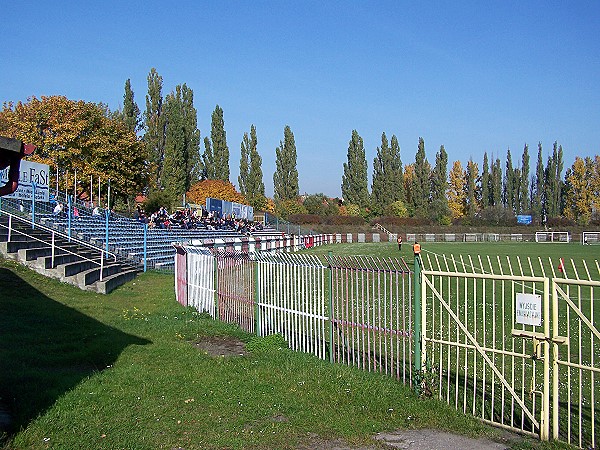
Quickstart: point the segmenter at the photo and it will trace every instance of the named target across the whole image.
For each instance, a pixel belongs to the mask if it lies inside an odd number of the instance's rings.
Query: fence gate
[[[426,261],[419,277],[421,286],[421,359],[426,383],[438,397],[456,408],[493,424],[536,436],[543,440],[551,438],[582,447],[596,448],[598,441],[596,437],[600,424],[600,334],[597,323],[600,312],[600,280],[600,269],[596,261],[597,274],[592,277],[585,262],[566,267],[561,258],[557,273],[552,262],[527,258],[523,261],[473,259],[469,256],[468,261],[450,259]],[[587,279],[580,279],[579,274],[583,269]]]
[[[553,334],[558,337],[553,342],[552,433],[554,439],[559,439],[583,448],[598,448],[599,441],[597,435],[600,431],[600,332],[598,328],[600,317],[600,281],[554,278],[552,282],[553,318]]]

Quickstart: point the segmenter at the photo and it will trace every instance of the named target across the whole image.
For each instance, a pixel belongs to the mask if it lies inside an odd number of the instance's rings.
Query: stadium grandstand
[[[107,218],[107,210],[96,208],[86,202],[68,200],[63,192],[57,192],[51,189],[50,202],[22,200],[3,197],[0,201],[0,210],[23,215],[34,222],[87,242],[100,249],[104,249],[140,266],[146,263],[147,268],[170,271],[174,269],[174,253],[173,243],[192,242],[201,243],[217,239],[228,240],[250,236],[265,238],[272,236],[281,236],[281,232],[269,226],[257,226],[246,223],[242,225],[233,220],[223,221],[216,227],[208,220],[198,220],[193,227],[181,223],[173,219],[174,214],[168,214],[169,224],[145,223],[141,220],[110,212]],[[62,210],[56,211],[57,204],[63,204]]]

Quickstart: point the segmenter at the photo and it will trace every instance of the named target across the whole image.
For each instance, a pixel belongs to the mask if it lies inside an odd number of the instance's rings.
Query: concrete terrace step
[[[113,290],[129,281],[133,280],[137,274],[137,270],[133,269],[125,270],[105,278],[101,281],[95,282],[96,286],[94,290],[99,293],[106,294],[110,293]]]
[[[45,276],[53,278],[74,285],[83,290],[89,290],[101,293],[109,293],[120,285],[133,279],[138,274],[138,269],[109,261],[102,267],[104,280],[100,281],[100,259],[101,251],[79,246],[61,238],[55,239],[55,249],[54,260],[52,259],[51,234],[41,231],[29,229],[18,221],[14,221],[15,229],[22,229],[24,233],[35,234],[36,239],[28,238],[18,233],[11,233],[11,242],[6,242],[9,233],[0,234],[0,255],[8,259],[13,259]],[[6,216],[0,216],[1,223],[6,224]]]

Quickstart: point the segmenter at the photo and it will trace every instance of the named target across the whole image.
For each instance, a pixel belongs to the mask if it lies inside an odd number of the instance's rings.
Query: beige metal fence
[[[596,448],[598,443],[600,379],[600,335],[597,324],[600,313],[600,271],[597,260],[592,268],[583,261],[543,260],[539,258],[495,258],[467,257],[451,258],[425,254],[421,273],[422,329],[422,362],[431,387],[438,397],[457,408],[499,426],[538,436],[542,439],[557,439],[582,447]]]

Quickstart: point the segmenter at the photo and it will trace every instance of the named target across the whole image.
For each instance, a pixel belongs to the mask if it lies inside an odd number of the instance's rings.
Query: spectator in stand
[[[55,207],[53,211],[53,215],[59,218],[62,213],[63,209],[63,204],[59,202],[58,202]]]
[[[100,218],[101,216],[100,209],[98,205],[96,205],[93,210],[92,212],[92,216],[96,218]]]
[[[75,205],[73,208],[73,218],[76,220],[80,220],[80,216],[78,208]]]

